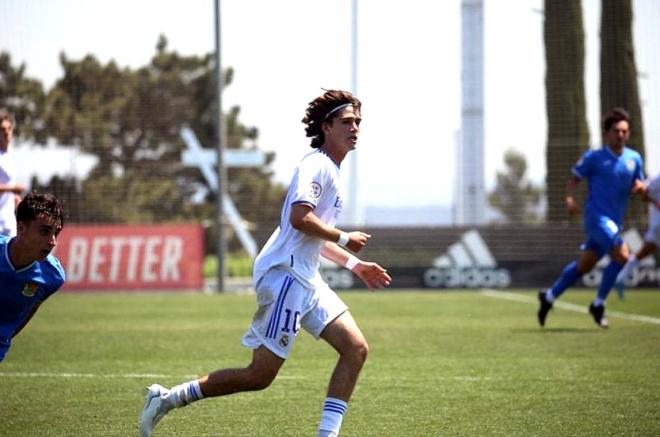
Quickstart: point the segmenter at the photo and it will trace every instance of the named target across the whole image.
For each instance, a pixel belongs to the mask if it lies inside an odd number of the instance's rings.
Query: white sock
[[[347,410],[347,403],[344,401],[336,398],[328,397],[324,403],[321,420],[319,427],[319,437],[338,437],[343,419],[343,417]]]
[[[166,404],[168,404],[172,408],[176,408],[183,407],[198,400],[203,399],[203,395],[197,380],[188,382],[172,387],[169,392],[164,398]]]
[[[554,295],[553,294],[551,289],[548,289],[546,293],[545,294],[546,301],[553,303],[555,299]]]
[[[606,305],[605,304],[605,300],[604,300],[600,298],[596,297],[593,301],[593,305],[597,307]]]

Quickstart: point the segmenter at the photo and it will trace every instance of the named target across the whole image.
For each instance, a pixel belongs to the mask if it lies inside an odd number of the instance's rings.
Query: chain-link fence
[[[343,222],[345,228],[365,227],[375,236],[365,253],[398,273],[394,285],[405,287],[528,287],[544,285],[575,254],[582,239],[580,218],[569,218],[562,206],[571,166],[587,148],[600,146],[600,113],[611,106],[625,106],[633,115],[631,144],[646,158],[646,172],[660,172],[660,53],[657,48],[660,13],[655,0],[619,1],[530,1],[506,6],[494,1],[455,1],[447,4],[446,12],[455,23],[471,8],[480,8],[483,21],[454,24],[452,40],[419,36],[415,46],[379,45],[378,23],[380,2],[364,1],[359,3],[358,32],[351,43],[357,52],[358,94],[365,103],[365,123],[369,123],[369,102],[373,117],[364,134],[366,143],[374,131],[391,131],[391,138],[360,152],[357,174],[350,168],[348,177],[361,177],[354,206],[360,210],[356,223]],[[217,144],[215,65],[211,40],[213,20],[207,16],[192,23],[182,19],[195,7],[212,14],[213,1],[186,6],[179,26],[206,29],[208,47],[193,53],[179,51],[165,29],[153,38],[153,55],[126,66],[107,57],[108,47],[83,44],[79,47],[44,45],[38,55],[58,59],[60,68],[55,77],[45,78],[24,55],[37,42],[50,38],[35,27],[19,31],[20,26],[42,22],[46,2],[78,20],[99,23],[105,19],[85,6],[75,13],[72,2],[11,1],[0,6],[12,24],[0,45],[0,105],[13,112],[17,120],[13,157],[30,188],[53,193],[64,199],[69,214],[60,253],[78,289],[133,288],[201,288],[203,268],[217,254],[214,149]],[[231,64],[222,54],[224,95],[232,97],[224,106],[223,144],[227,151],[227,201],[224,206],[230,258],[250,258],[277,225],[287,180],[297,162],[289,158],[295,148],[301,157],[307,147],[301,125],[295,123],[296,140],[289,145],[288,131],[273,134],[273,120],[284,116],[288,92],[297,103],[296,123],[313,93],[301,100],[293,89],[265,96],[262,81],[270,88],[287,88],[268,78],[276,73],[261,65],[257,75],[244,63]],[[455,56],[445,64],[455,72],[444,78],[441,85],[458,90],[467,68],[480,68],[485,99],[479,123],[484,132],[480,158],[457,154],[466,97],[446,99],[453,115],[446,117],[431,81],[425,86],[430,97],[405,95],[423,75],[421,63],[430,57],[442,58],[449,45]],[[298,38],[317,40],[320,48],[336,50],[324,60],[312,49],[300,65],[348,63],[351,44],[342,39],[348,33],[351,10],[349,0],[324,13],[342,18],[341,39],[307,33]],[[221,10],[228,55],[250,46],[238,25],[238,2],[225,1]],[[388,51],[399,54],[389,62],[408,63],[407,75],[389,89],[373,87],[382,66],[370,61]],[[389,29],[409,29],[398,38],[404,41],[429,19],[423,2],[411,2]],[[646,205],[632,198],[625,237],[633,248],[639,246],[646,224]],[[483,32],[481,59],[461,58],[467,48],[458,44],[468,24]],[[483,203],[473,207],[473,222],[458,221],[457,207],[470,190],[484,190]],[[157,2],[139,22],[146,28],[180,6],[172,2]],[[469,180],[458,176],[465,165],[487,161],[469,172],[484,172],[484,186],[460,187]],[[270,107],[263,126],[243,119],[242,105]],[[287,62],[271,63],[272,53],[260,53],[272,69],[285,70],[292,77],[313,75]],[[310,21],[318,20],[326,5],[294,3]],[[655,259],[648,259],[640,284],[659,284]],[[357,286],[348,274],[329,269],[327,273],[336,286]],[[231,93],[240,76],[249,77],[254,93]],[[282,60],[303,41],[293,39],[277,49]],[[424,147],[415,149],[405,139],[426,130]],[[400,163],[369,178],[370,172],[386,165],[399,154]],[[437,110],[435,121],[420,126],[414,121]],[[394,192],[397,182],[408,187],[411,200]],[[304,29],[322,34],[330,33],[318,22]],[[249,276],[249,262],[229,273]],[[93,26],[76,38],[96,40]],[[393,191],[386,204],[377,204],[383,190]],[[352,86],[346,73],[337,82],[347,89]],[[269,8],[265,2],[253,1],[244,7]],[[267,46],[269,36],[250,31]],[[501,17],[502,10],[512,10],[521,16]],[[134,32],[117,21],[117,32]],[[274,11],[285,17],[290,4]],[[407,125],[399,135],[394,124]],[[522,81],[517,71],[530,71]],[[200,273],[192,279],[187,273],[192,269]],[[66,33],[67,20],[58,25]]]

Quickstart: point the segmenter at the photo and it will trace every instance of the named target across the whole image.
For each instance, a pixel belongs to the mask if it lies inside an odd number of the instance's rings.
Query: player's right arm
[[[7,184],[0,184],[0,192],[10,192],[15,194],[18,195],[22,194],[25,189],[25,185],[19,182],[15,183]]]
[[[297,230],[307,235],[313,236],[329,242],[338,243],[343,232],[335,227],[329,226],[322,221],[319,217],[314,214],[312,206],[306,203],[297,203],[292,206],[289,218],[291,225]],[[348,240],[344,247],[356,253],[360,251],[366,244],[371,235],[358,231],[347,232]]]

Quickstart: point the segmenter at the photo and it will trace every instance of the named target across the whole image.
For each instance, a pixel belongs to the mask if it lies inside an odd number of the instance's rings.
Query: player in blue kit
[[[59,200],[52,195],[29,193],[16,208],[17,236],[12,238],[0,236],[0,362],[4,359],[13,339],[26,325],[34,315],[41,303],[61,287],[65,279],[65,272],[58,259],[51,254],[57,243],[58,236],[63,226],[63,209]]]
[[[626,263],[629,255],[629,249],[620,236],[629,196],[634,192],[646,197],[642,160],[639,153],[626,146],[630,133],[629,128],[630,118],[627,112],[621,108],[615,108],[606,114],[603,120],[603,127],[605,146],[600,149],[587,151],[572,169],[572,176],[567,185],[566,207],[571,215],[580,212],[575,200],[576,191],[581,179],[587,179],[589,192],[584,211],[583,222],[587,240],[581,247],[582,251],[577,260],[567,265],[558,279],[549,289],[540,291],[538,296],[540,303],[538,318],[540,325],[544,326],[548,312],[552,309],[553,303],[565,290],[575,284],[580,277],[591,270],[602,256],[609,254],[611,262],[605,269],[596,297],[589,306],[589,312],[600,327],[605,328],[609,325],[605,315],[605,302],[618,274]]]

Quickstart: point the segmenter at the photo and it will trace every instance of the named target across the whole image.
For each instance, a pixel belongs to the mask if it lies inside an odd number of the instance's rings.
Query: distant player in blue
[[[538,318],[540,325],[544,326],[548,312],[552,309],[553,303],[565,290],[575,284],[580,277],[591,270],[604,255],[609,254],[611,261],[604,271],[597,295],[589,307],[589,312],[600,327],[605,328],[609,325],[605,315],[605,302],[618,274],[628,260],[629,249],[620,236],[629,196],[632,192],[646,196],[641,156],[634,150],[625,146],[630,134],[629,128],[630,118],[627,112],[620,108],[615,108],[604,116],[603,127],[605,144],[601,149],[587,151],[572,169],[572,176],[567,185],[566,207],[571,215],[580,212],[575,200],[576,189],[583,178],[588,180],[589,192],[584,211],[584,229],[588,239],[581,247],[582,251],[578,259],[567,265],[558,279],[549,289],[540,291],[538,296],[540,303]]]
[[[33,316],[42,302],[59,289],[65,281],[65,272],[58,259],[51,254],[57,243],[58,236],[63,226],[63,210],[59,201],[53,195],[30,193],[21,201],[16,210],[17,226],[17,236],[12,238],[0,236],[0,361],[2,361],[10,347],[12,339],[22,330]]]

